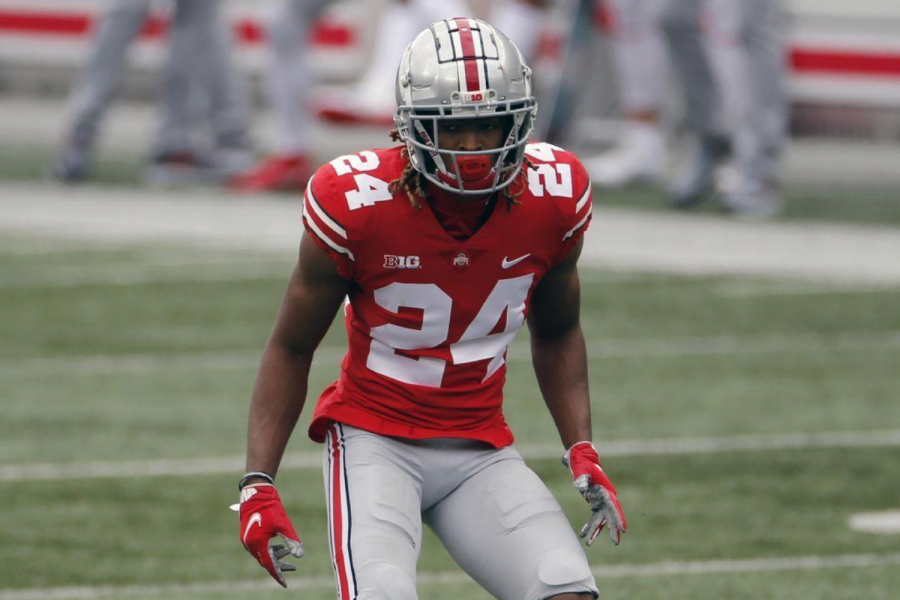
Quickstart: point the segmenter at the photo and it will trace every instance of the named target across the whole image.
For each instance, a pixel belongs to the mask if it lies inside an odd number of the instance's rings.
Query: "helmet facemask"
[[[482,105],[462,108],[458,107],[434,106],[400,107],[396,119],[401,140],[406,143],[412,165],[431,183],[450,192],[466,195],[479,195],[500,190],[511,184],[521,170],[525,147],[533,127],[534,102],[508,102],[501,106]],[[499,147],[467,151],[440,148],[440,124],[449,120],[465,120],[505,117],[505,129],[502,143]]]

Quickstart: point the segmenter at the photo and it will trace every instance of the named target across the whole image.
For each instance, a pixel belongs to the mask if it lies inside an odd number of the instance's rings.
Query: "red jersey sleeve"
[[[339,275],[346,279],[353,279],[355,275],[359,241],[358,229],[349,209],[339,176],[331,164],[326,164],[318,169],[308,184],[304,195],[303,210],[303,224],[313,241],[336,263]]]
[[[554,260],[554,264],[561,262],[567,257],[577,243],[584,235],[590,224],[592,217],[592,188],[590,178],[581,162],[574,154],[562,150],[558,155],[558,164],[567,165],[571,168],[573,196],[569,197],[561,197],[557,199],[556,206],[559,212],[560,229],[558,231],[559,241],[559,247]]]

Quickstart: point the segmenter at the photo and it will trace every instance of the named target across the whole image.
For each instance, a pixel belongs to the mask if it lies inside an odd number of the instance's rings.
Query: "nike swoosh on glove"
[[[608,535],[617,546],[620,542],[622,533],[626,532],[626,519],[617,495],[617,491],[603,470],[597,453],[592,443],[588,441],[575,443],[562,458],[563,464],[568,466],[574,480],[574,486],[590,505],[592,512],[590,519],[580,533],[580,538],[587,538],[587,545],[591,546],[604,527],[608,527]]]
[[[241,492],[240,505],[231,507],[238,510],[240,515],[240,539],[244,546],[282,587],[288,587],[283,573],[297,570],[294,565],[279,560],[289,555],[300,558],[304,555],[303,546],[284,509],[276,488],[270,484],[247,485]],[[282,538],[283,544],[269,545],[270,539],[277,536]]]

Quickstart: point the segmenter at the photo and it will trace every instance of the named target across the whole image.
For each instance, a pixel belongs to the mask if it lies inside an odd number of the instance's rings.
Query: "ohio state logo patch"
[[[463,268],[468,267],[471,261],[471,257],[465,252],[461,252],[452,259],[452,265],[457,268]]]

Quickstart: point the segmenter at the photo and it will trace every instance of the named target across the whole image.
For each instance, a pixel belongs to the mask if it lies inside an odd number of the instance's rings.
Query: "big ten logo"
[[[467,103],[483,102],[485,98],[484,92],[471,92],[469,93],[463,93],[463,101]]]
[[[416,269],[420,268],[420,256],[408,256],[388,255],[384,255],[384,268],[399,269]]]

